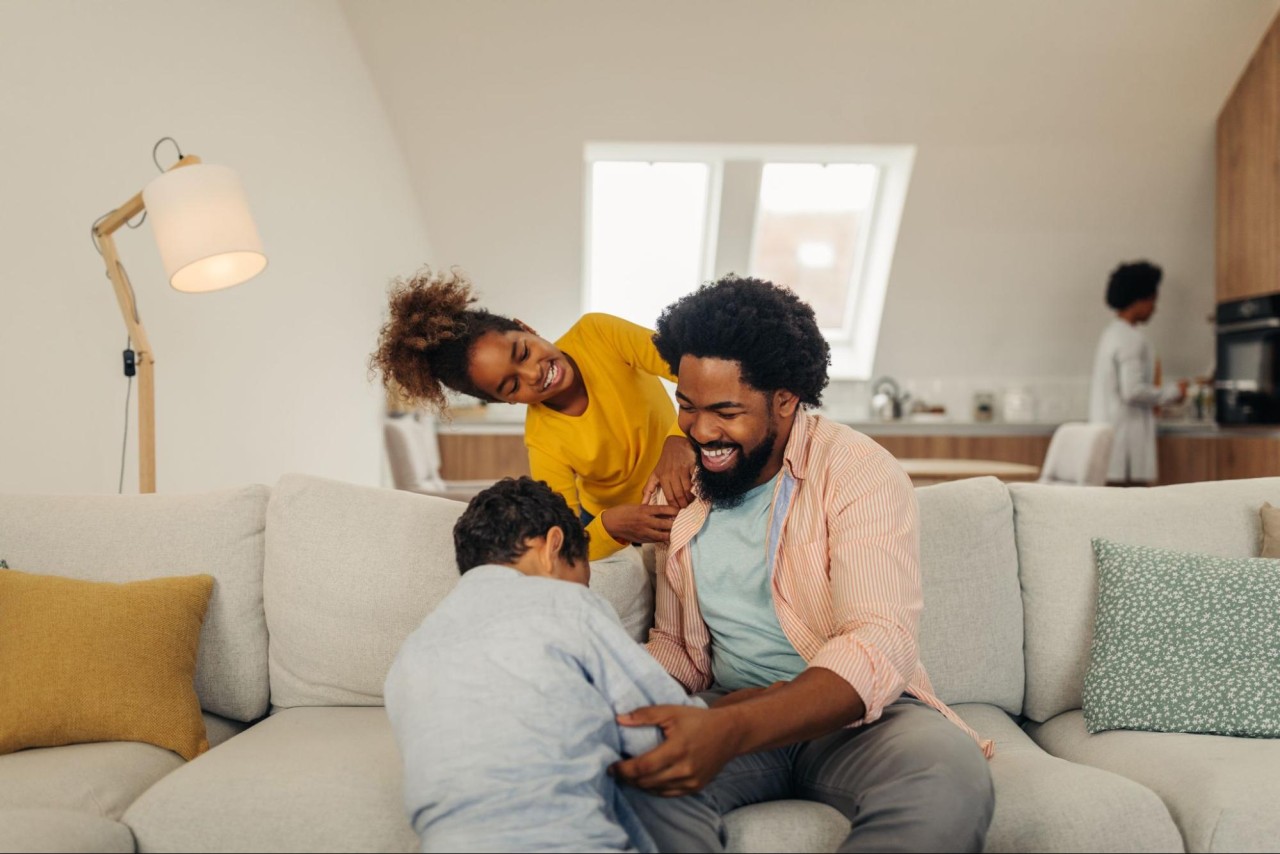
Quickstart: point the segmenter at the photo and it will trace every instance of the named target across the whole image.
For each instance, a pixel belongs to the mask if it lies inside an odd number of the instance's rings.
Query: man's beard
[[[711,443],[707,445],[699,445],[691,439],[695,449],[697,462],[695,476],[695,483],[699,495],[711,502],[714,509],[731,509],[741,505],[747,492],[755,486],[758,479],[771,458],[777,438],[777,432],[771,422],[769,432],[757,447],[748,454],[741,446],[730,443]],[[737,447],[739,458],[734,467],[722,472],[714,472],[705,468],[700,449],[710,450]]]

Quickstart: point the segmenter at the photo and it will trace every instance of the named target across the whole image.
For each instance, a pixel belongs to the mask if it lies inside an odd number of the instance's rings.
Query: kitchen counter
[[[906,418],[892,421],[873,421],[825,411],[826,416],[845,424],[862,433],[874,436],[970,436],[974,437],[1021,436],[1051,436],[1060,422],[979,422],[943,419]],[[523,435],[525,406],[491,405],[455,410],[451,420],[440,422],[438,429],[441,435]],[[1280,425],[1222,426],[1206,421],[1170,419],[1158,422],[1157,430],[1160,435],[1180,435],[1184,436],[1280,438]]]

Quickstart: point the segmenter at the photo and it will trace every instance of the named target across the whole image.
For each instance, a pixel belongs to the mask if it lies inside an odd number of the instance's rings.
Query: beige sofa
[[[135,743],[100,743],[28,750],[0,757],[0,851],[413,851],[418,843],[400,808],[400,763],[380,695],[384,675],[401,641],[456,581],[449,531],[462,505],[441,499],[290,474],[271,489],[259,486],[188,496],[62,497],[0,495],[0,557],[19,570],[113,580],[208,572],[217,580],[203,634],[196,687],[205,710],[212,749],[189,763],[161,748]],[[1256,555],[1260,503],[1280,503],[1280,478],[1132,490],[1003,484],[986,477],[919,489],[926,610],[921,629],[922,656],[940,695],[999,749],[991,767],[997,798],[988,851],[1235,851],[1280,849],[1279,742],[1204,736],[1118,732],[1087,735],[1079,710],[1090,641],[1095,581],[1090,537],[1236,556]],[[729,843],[733,851],[832,851],[848,827],[835,811],[815,803],[780,802],[741,809],[728,817]],[[596,582],[638,637],[649,619],[652,597],[648,572],[632,551],[595,571]]]

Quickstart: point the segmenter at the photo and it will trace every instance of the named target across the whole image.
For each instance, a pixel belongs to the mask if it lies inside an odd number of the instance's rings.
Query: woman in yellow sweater
[[[546,481],[587,523],[591,561],[606,557],[629,543],[666,542],[675,513],[691,500],[692,448],[676,424],[674,408],[659,378],[675,379],[652,343],[652,331],[614,316],[597,313],[584,315],[554,344],[521,322],[474,307],[470,281],[459,271],[434,273],[426,270],[392,288],[389,320],[384,326],[372,362],[386,381],[394,381],[410,398],[442,411],[447,407],[445,387],[489,402],[527,403],[525,438],[533,478]],[[641,501],[652,473],[672,504],[658,507]]]

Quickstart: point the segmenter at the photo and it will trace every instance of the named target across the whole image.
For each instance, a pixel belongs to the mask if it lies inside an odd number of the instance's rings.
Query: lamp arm
[[[100,238],[108,236],[144,210],[143,194],[139,192],[122,205],[103,218],[94,229],[95,235]],[[168,171],[186,166],[198,164],[202,162],[198,156],[188,155],[179,159]]]
[[[124,204],[103,218],[93,229],[94,238],[100,250],[133,346],[137,353],[138,396],[139,476],[139,492],[154,493],[156,488],[155,418],[154,397],[154,354],[136,306],[135,296],[125,277],[112,234],[146,208],[140,191]],[[183,156],[171,169],[201,163],[197,156]]]

